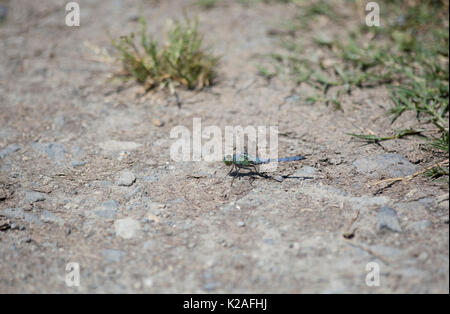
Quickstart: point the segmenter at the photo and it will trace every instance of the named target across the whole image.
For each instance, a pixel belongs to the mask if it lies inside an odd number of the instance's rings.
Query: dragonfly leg
[[[236,167],[237,170],[234,176],[233,177],[232,181],[231,182],[231,186],[232,186],[234,181],[238,175],[240,170],[240,168],[238,167]]]
[[[233,163],[230,170],[228,173],[229,176],[232,172],[233,172],[235,167]]]

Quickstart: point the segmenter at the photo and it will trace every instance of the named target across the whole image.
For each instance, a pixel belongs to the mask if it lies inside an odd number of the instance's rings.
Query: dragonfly
[[[241,169],[254,170],[254,172],[260,174],[256,167],[258,165],[270,163],[275,162],[284,162],[297,161],[306,159],[306,157],[298,155],[289,157],[270,159],[260,159],[256,157],[252,157],[245,153],[237,153],[232,156],[227,154],[223,159],[224,164],[227,166],[232,166],[228,174],[229,175],[235,170],[237,171],[231,183],[231,186],[238,175]]]

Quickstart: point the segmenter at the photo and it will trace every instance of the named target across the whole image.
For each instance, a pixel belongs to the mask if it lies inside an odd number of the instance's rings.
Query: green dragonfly
[[[296,161],[306,159],[306,157],[298,155],[296,156],[280,158],[272,159],[260,159],[256,157],[251,157],[246,153],[237,153],[232,156],[227,154],[223,159],[224,164],[227,166],[232,166],[228,174],[229,176],[235,169],[236,172],[231,183],[231,186],[238,175],[241,169],[253,170],[255,173],[260,174],[256,167],[258,165],[265,164],[273,162],[285,162]]]

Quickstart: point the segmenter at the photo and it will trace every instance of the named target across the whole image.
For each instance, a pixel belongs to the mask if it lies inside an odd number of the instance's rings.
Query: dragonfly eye
[[[223,159],[224,164],[228,166],[232,164],[233,160],[232,156],[230,155],[226,155]]]

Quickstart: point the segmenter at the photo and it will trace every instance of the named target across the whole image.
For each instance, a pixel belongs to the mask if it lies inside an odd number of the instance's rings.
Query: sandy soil
[[[342,112],[324,104],[308,105],[295,97],[308,92],[308,86],[296,86],[281,78],[268,81],[257,75],[256,65],[262,62],[261,55],[280,49],[277,38],[267,34],[295,13],[288,4],[262,4],[246,7],[232,1],[210,10],[202,10],[188,1],[81,1],[81,27],[65,27],[64,1],[34,1],[16,0],[8,2],[8,18],[0,28],[0,292],[77,292],[278,293],[329,292],[334,293],[449,292],[449,229],[448,184],[419,176],[405,184],[373,186],[373,182],[394,176],[410,174],[438,161],[439,157],[422,147],[423,140],[416,138],[387,142],[380,146],[353,142],[346,133],[365,128],[378,132],[400,126],[409,128],[417,123],[413,117],[404,114],[393,126],[382,116],[390,105],[388,93],[381,87],[354,91],[344,99]],[[136,17],[141,13],[147,18],[150,33],[159,39],[169,19],[182,17],[184,6],[190,16],[198,15],[200,28],[206,43],[217,54],[222,56],[217,85],[201,92],[179,90],[181,106],[166,92],[143,93],[137,84],[107,81],[114,66],[99,61],[89,46],[109,48],[109,37],[131,32],[137,28]],[[277,125],[279,129],[279,155],[305,154],[308,160],[281,165],[274,175],[292,175],[281,181],[245,176],[232,183],[226,166],[219,162],[174,162],[170,157],[170,130],[179,124],[191,128],[195,117],[202,118],[202,126],[258,126]],[[71,262],[80,264],[80,287],[66,286],[66,265]],[[380,285],[371,287],[366,284],[368,262],[376,262],[380,270]],[[136,179],[122,186],[119,182],[125,171],[130,171]],[[384,206],[392,208],[396,216],[379,210]]]

